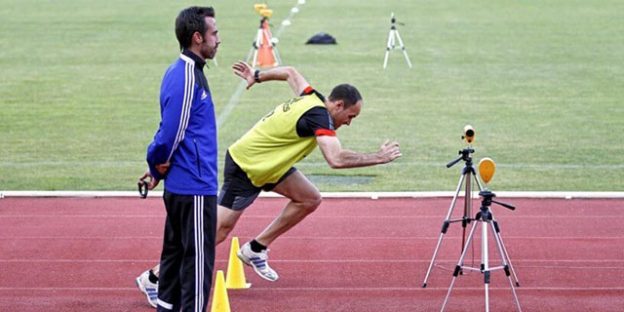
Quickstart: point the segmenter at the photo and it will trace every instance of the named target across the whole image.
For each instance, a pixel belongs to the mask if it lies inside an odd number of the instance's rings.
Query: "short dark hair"
[[[339,100],[343,100],[345,109],[355,104],[362,99],[360,92],[353,86],[349,84],[340,84],[333,88],[329,97],[329,100],[333,102]]]
[[[185,9],[180,12],[175,21],[175,33],[181,49],[190,48],[192,41],[192,37],[195,32],[199,32],[203,35],[207,31],[207,26],[205,20],[206,17],[215,17],[215,13],[213,7],[202,7],[194,6]]]

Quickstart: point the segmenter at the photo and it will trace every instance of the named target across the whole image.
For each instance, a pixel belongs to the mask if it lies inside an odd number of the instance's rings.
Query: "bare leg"
[[[225,240],[236,224],[242,214],[244,210],[238,211],[233,210],[222,206],[217,206],[217,226],[216,245],[218,245]]]
[[[159,275],[159,273],[160,265],[158,264],[156,265],[151,269],[154,275],[158,277]]]
[[[269,246],[273,241],[303,220],[306,216],[315,211],[321,202],[321,195],[317,188],[300,172],[296,171],[275,187],[273,191],[282,195],[290,199],[290,201],[284,208],[278,217],[256,237],[256,241],[265,246]]]

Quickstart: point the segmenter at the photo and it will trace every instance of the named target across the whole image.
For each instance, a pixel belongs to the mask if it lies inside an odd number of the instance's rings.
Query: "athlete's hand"
[[[392,141],[386,140],[381,146],[377,154],[382,160],[384,164],[392,161],[402,156],[402,155],[399,148],[399,143],[395,141]]]
[[[247,89],[249,89],[254,83],[255,85],[254,71],[252,67],[248,64],[246,62],[240,61],[232,65],[232,68],[235,74],[245,80],[246,80],[247,84]]]

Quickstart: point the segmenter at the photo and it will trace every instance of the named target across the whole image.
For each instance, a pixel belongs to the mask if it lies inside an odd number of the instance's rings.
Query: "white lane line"
[[[290,287],[260,288],[258,287],[249,289],[261,291],[321,291],[325,292],[334,291],[420,291],[425,291],[429,290],[440,291],[448,291],[448,286],[444,287],[431,287],[423,288],[419,286],[417,287]],[[529,287],[523,286],[517,289],[522,291],[529,290],[558,291],[583,291],[583,292],[600,290],[605,291],[623,291],[624,287]],[[484,287],[457,287],[454,289],[461,290],[482,291]],[[489,289],[499,291],[509,291],[509,287],[496,287],[490,286]]]
[[[310,260],[304,259],[271,259],[271,262],[284,263],[430,263],[430,259],[387,259],[314,259]],[[0,263],[20,263],[24,262],[39,263],[123,263],[146,262],[153,262],[155,259],[0,259]],[[513,259],[515,263],[566,263],[570,264],[583,263],[601,264],[602,263],[624,263],[624,260],[620,259],[553,259]],[[436,259],[435,263],[447,263],[451,264],[456,263],[458,259]],[[222,259],[218,259],[214,262],[223,263],[227,263],[229,260]],[[521,267],[533,267],[525,264]]]
[[[144,239],[162,239],[162,236],[88,236],[84,237],[66,236],[1,236],[0,240],[11,240],[22,239],[35,240],[39,239],[46,240],[108,240],[121,240]],[[412,236],[390,237],[360,237],[356,236],[346,237],[329,237],[307,236],[282,236],[279,240],[330,240],[341,241],[364,240],[386,240],[390,241],[403,240],[429,240],[438,239],[438,236]],[[504,235],[504,239],[525,240],[624,240],[624,236],[512,236]],[[443,238],[448,239],[458,239],[462,236],[455,236],[446,234]],[[251,238],[251,236],[244,236],[242,235],[237,237],[244,239]],[[435,235],[440,233],[431,233]]]
[[[138,287],[0,287],[0,291],[136,291]]]
[[[155,215],[151,214],[141,215],[69,215],[45,214],[26,214],[22,215],[0,215],[0,219],[43,218],[68,219],[91,219],[95,218],[100,219],[139,219],[154,218],[159,220],[163,219],[163,215]],[[609,219],[604,222],[610,222],[616,218],[624,218],[624,214],[616,215],[611,215],[593,214],[589,216],[585,215],[556,215],[552,216],[548,215],[540,216],[541,215],[519,216],[506,215],[501,218],[497,216],[497,221],[506,220],[544,219]],[[398,220],[411,219],[431,219],[444,221],[444,216],[411,216],[407,215],[395,216],[381,216],[371,215],[367,216],[355,215],[329,216],[320,215],[308,217],[307,220],[322,219],[342,219],[355,220],[360,219],[389,220],[400,219]],[[255,215],[253,216],[244,216],[243,219],[274,219],[277,215]]]
[[[247,292],[260,291],[266,292],[279,291],[308,291],[315,292],[319,291],[323,292],[334,291],[444,291],[448,291],[448,287],[433,287],[429,286],[426,288],[419,287],[268,287],[270,288],[253,287],[245,291]],[[0,291],[136,291],[137,287],[0,287]],[[609,292],[618,291],[624,291],[624,287],[537,287],[523,286],[518,289],[524,292],[529,290],[550,291],[567,291],[582,292],[605,291]],[[474,291],[482,291],[484,287],[455,287],[456,290],[461,291],[467,290]],[[509,287],[503,287],[490,286],[488,290],[499,291],[509,291]]]

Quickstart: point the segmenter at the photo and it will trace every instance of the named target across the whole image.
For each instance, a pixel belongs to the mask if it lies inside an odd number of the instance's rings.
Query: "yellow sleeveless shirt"
[[[296,163],[305,157],[317,147],[316,137],[299,137],[296,128],[297,122],[303,114],[313,107],[319,106],[324,107],[324,103],[314,93],[312,95],[294,98],[278,106],[254,125],[251,129],[231,146],[229,148],[229,152],[234,161],[245,171],[248,177],[255,186],[260,187],[269,183],[275,183]]]

